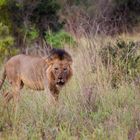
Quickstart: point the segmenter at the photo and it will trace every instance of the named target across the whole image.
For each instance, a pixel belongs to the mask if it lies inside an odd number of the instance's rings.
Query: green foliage
[[[53,47],[58,48],[63,48],[65,44],[72,45],[76,44],[75,43],[75,42],[72,36],[66,32],[62,30],[58,32],[47,32],[45,37],[48,43],[52,45]]]
[[[101,54],[102,60],[106,67],[107,67],[107,69],[110,64],[112,65],[114,70],[112,72],[112,84],[115,85],[119,83],[122,80],[130,81],[130,82],[136,78],[136,77],[140,75],[140,51],[139,44],[132,41],[126,42],[123,40],[120,39],[116,41],[115,45],[111,45],[110,42],[101,52]]]
[[[60,7],[56,0],[40,0],[34,9],[33,9],[31,17],[30,15],[30,20],[33,24],[37,25],[36,26],[39,30],[41,34],[45,33],[45,31],[47,31],[49,29],[56,30],[60,30],[58,29],[62,26],[61,25],[58,20],[59,19],[57,13],[60,8]]]
[[[1,0],[0,2],[0,6],[2,6],[6,4],[7,0]]]
[[[39,33],[38,35],[37,29],[36,31],[34,28],[31,28],[28,33],[28,35],[29,39],[33,40],[38,37]]]
[[[7,56],[8,58],[8,56],[16,54],[17,50],[11,46],[14,44],[14,40],[12,36],[10,36],[8,27],[7,26],[2,24],[1,22],[0,25],[0,62]]]
[[[55,30],[55,31],[60,29],[62,27],[58,20],[58,15],[57,13],[60,7],[56,0],[44,0],[34,1],[28,0],[30,1],[25,0],[21,1],[15,0],[2,0],[0,3],[0,18],[1,22],[8,26],[10,32],[11,32],[15,39],[15,46],[18,47],[24,47],[28,44],[24,44],[29,42],[29,43],[39,36],[42,39],[45,33],[48,29]]]
[[[26,37],[26,39],[29,43],[33,41],[39,37],[39,31],[34,27],[36,26],[33,26],[23,29],[23,31]]]

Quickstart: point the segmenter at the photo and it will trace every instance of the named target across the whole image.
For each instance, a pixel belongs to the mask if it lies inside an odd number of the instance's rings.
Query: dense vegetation
[[[88,1],[80,0],[71,0],[73,1],[65,0],[34,0],[36,1],[28,0],[1,0],[0,5],[0,22],[3,26],[7,26],[9,33],[7,34],[14,38],[14,43],[9,47],[14,47],[19,48],[23,53],[26,48],[31,46],[35,41],[39,42],[39,46],[43,47],[43,39],[51,32],[59,32],[62,28],[73,35],[81,36],[85,34],[104,34],[108,35],[109,34],[113,35],[118,34],[124,32],[133,32],[135,28],[139,25],[140,19],[140,0],[98,0],[100,1],[94,0],[86,0]],[[55,36],[58,40],[59,33]],[[0,31],[0,35],[4,31]],[[54,36],[54,34],[51,35]],[[7,47],[4,48],[7,49]],[[61,32],[60,35],[61,37]]]
[[[3,64],[7,59],[16,54],[21,53],[36,55],[44,55],[48,50],[49,45],[56,48],[64,48],[69,51],[73,58],[73,63],[74,75],[70,82],[63,89],[60,96],[59,106],[53,106],[48,110],[46,103],[46,95],[44,92],[32,91],[26,88],[22,90],[19,110],[16,115],[13,110],[13,104],[12,100],[4,111],[4,103],[3,92],[11,91],[8,81],[5,83],[3,88],[0,92],[0,139],[5,140],[36,140],[40,139],[45,140],[116,140],[136,140],[140,139],[140,65],[140,0],[33,0],[0,0],[0,80],[3,68]]]

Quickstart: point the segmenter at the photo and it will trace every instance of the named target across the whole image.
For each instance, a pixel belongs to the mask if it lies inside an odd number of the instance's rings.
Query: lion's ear
[[[71,57],[69,56],[65,56],[65,60],[67,61],[69,65],[72,65],[73,61]]]
[[[72,65],[73,61],[71,60],[68,61],[68,62],[70,66]]]
[[[48,66],[52,64],[53,64],[53,60],[50,58],[46,58],[45,60]]]

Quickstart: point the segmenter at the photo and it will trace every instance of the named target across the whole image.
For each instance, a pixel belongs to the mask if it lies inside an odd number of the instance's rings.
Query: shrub
[[[14,40],[12,36],[10,36],[8,27],[7,26],[2,24],[1,22],[0,25],[0,63],[7,57],[8,57],[17,53],[18,50],[17,49],[12,47],[13,43],[14,45]]]
[[[34,42],[34,40],[36,40],[39,36],[39,31],[34,27],[36,26],[30,26],[32,27],[25,28],[24,27],[23,32],[26,36],[26,39],[28,43]]]
[[[109,66],[112,66],[112,69],[110,74],[112,74],[112,84],[113,86],[117,86],[121,81],[122,80],[124,80],[130,82],[134,80],[135,78],[139,76],[140,70],[140,52],[139,43],[131,41],[127,42],[123,41],[125,40],[118,39],[115,44],[116,45],[112,45],[110,42],[105,48],[103,48],[101,52],[101,56],[103,63],[106,67],[108,69],[110,69],[111,67]]]
[[[119,34],[123,32],[132,32],[135,26],[139,25],[140,19],[140,1],[138,0],[90,0],[86,1],[81,0],[77,1],[72,1],[69,4],[66,0],[63,5],[64,8],[61,8],[61,16],[64,21],[65,21],[67,30],[76,34],[77,35],[81,35],[81,31],[83,33],[96,33],[94,34],[101,33],[111,35]]]
[[[46,33],[46,36],[45,37],[48,43],[52,45],[53,47],[58,48],[63,48],[64,46],[64,44],[73,45],[75,44],[75,42],[71,35],[66,32],[62,30],[58,32],[50,32]]]

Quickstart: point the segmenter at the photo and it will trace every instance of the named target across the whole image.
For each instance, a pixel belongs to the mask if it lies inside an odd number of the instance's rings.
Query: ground
[[[12,100],[4,111],[3,101],[3,97],[1,93],[0,98],[0,139],[3,140],[71,140],[133,140],[137,140],[140,136],[140,100],[139,87],[133,83],[129,84],[125,82],[116,88],[111,87],[108,74],[100,60],[100,59],[97,53],[101,45],[104,43],[103,40],[97,41],[95,38],[92,42],[93,47],[90,46],[91,42],[85,39],[81,40],[77,48],[68,50],[72,54],[74,62],[73,68],[74,70],[74,75],[71,80],[61,92],[60,96],[59,105],[50,107],[51,108],[47,109],[46,100],[46,96],[45,91],[35,91],[25,88],[22,90],[21,95],[18,111],[16,115],[13,110],[13,103]],[[6,82],[3,88],[0,93],[4,90],[10,90],[10,85]]]

